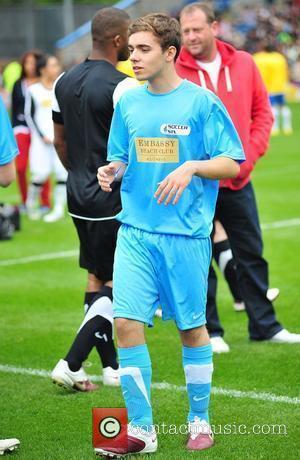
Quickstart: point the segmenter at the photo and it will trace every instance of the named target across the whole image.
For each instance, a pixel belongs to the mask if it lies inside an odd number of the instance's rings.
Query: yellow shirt
[[[119,61],[116,67],[117,69],[118,70],[123,73],[126,74],[131,77],[135,78],[135,75],[133,71],[131,61],[129,60],[125,61]]]
[[[277,52],[269,52],[264,51],[253,54],[253,58],[260,72],[266,87],[269,94],[281,94],[286,92],[288,83],[288,68],[286,59],[281,53]]]

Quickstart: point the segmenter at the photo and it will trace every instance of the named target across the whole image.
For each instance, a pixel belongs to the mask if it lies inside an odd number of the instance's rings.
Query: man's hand
[[[113,163],[98,168],[97,176],[98,182],[102,190],[106,192],[112,192],[111,185],[117,177],[119,170]]]
[[[159,205],[164,201],[164,204],[167,205],[172,201],[173,205],[177,204],[182,194],[185,189],[190,183],[194,173],[193,163],[188,161],[187,161],[167,176],[159,185],[154,195],[155,199],[156,197]]]

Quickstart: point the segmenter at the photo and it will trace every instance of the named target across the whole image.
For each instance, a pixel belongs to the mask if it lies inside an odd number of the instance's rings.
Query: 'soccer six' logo
[[[160,128],[160,132],[163,134],[176,135],[181,135],[185,136],[190,134],[191,130],[191,129],[188,125],[172,124],[162,124]]]

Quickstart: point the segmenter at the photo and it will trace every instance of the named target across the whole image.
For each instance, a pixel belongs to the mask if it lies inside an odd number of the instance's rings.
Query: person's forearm
[[[57,153],[59,157],[61,162],[65,168],[66,169],[68,169],[68,165],[67,152],[66,142],[64,140],[60,140],[54,139],[54,145]]]
[[[204,178],[216,180],[220,179],[233,178],[237,176],[240,170],[240,166],[236,161],[226,157],[220,157],[209,160],[191,161],[187,162],[191,168],[192,174]]]
[[[123,176],[127,166],[124,162],[120,161],[113,161],[109,163],[114,167],[115,171],[115,181],[119,181],[121,180]]]

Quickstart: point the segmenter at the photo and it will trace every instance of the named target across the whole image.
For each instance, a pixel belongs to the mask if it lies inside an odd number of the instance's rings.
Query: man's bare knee
[[[144,330],[144,324],[138,321],[133,320],[125,318],[115,318],[115,326],[118,344],[119,347],[130,347],[140,345],[145,343]]]
[[[189,347],[195,347],[208,345],[210,342],[208,333],[205,325],[199,327],[187,330],[182,331],[182,330],[178,331],[180,332],[181,340],[183,345]]]

